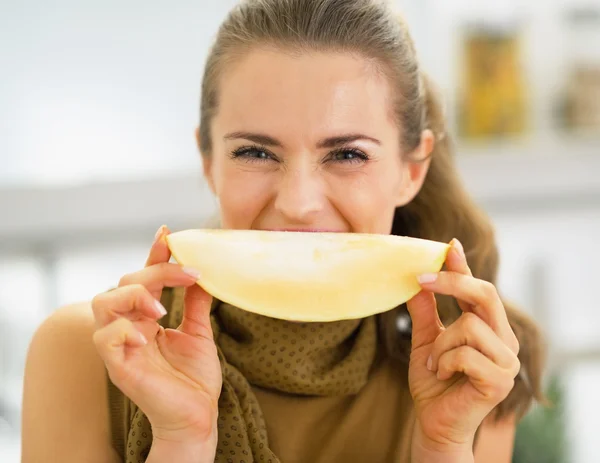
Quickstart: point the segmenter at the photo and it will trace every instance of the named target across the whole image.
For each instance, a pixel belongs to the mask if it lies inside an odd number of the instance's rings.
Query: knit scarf
[[[223,302],[215,301],[211,311],[211,321],[223,376],[223,386],[219,400],[218,439],[215,462],[224,463],[281,463],[270,448],[265,422],[257,399],[252,390],[251,385],[291,394],[310,396],[336,396],[356,394],[366,383],[376,354],[376,326],[374,317],[325,323],[297,323],[265,317],[245,311]],[[130,402],[129,426],[125,440],[125,463],[141,463],[145,461],[152,444],[151,426],[146,416],[135,404]],[[177,327],[182,319],[183,309],[183,290],[166,288],[161,299],[169,313],[160,323],[166,327]]]

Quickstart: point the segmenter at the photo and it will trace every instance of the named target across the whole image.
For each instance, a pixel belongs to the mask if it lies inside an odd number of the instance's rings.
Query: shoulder
[[[50,315],[37,329],[30,344],[26,363],[23,393],[22,444],[23,462],[44,461],[50,462],[101,461],[118,461],[110,443],[110,432],[107,395],[107,378],[104,365],[93,344],[94,320],[90,302],[85,302],[62,307]]]
[[[506,463],[511,461],[513,452],[517,423],[517,416],[513,413],[498,420],[492,413],[484,420],[479,430],[474,452],[475,458],[475,463]]]

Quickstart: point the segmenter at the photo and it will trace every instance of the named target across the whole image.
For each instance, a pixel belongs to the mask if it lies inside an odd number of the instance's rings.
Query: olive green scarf
[[[328,323],[296,323],[264,317],[241,310],[228,304],[216,301],[213,305],[211,320],[223,375],[223,386],[219,400],[218,441],[215,462],[232,463],[270,462],[279,463],[279,459],[270,449],[265,423],[257,400],[252,390],[251,385],[292,394],[326,396],[355,394],[365,385],[376,354],[376,326],[374,317]],[[126,408],[129,412],[128,429],[124,429],[124,450],[126,463],[140,463],[145,461],[152,443],[151,425],[143,412],[129,401]],[[177,327],[181,321],[183,309],[183,290],[166,289],[161,299],[169,313],[161,322],[165,327]]]

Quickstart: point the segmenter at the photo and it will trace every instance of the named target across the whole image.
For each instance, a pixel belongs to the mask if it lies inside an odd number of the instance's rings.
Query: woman
[[[198,143],[208,184],[218,199],[222,227],[240,229],[389,233],[453,242],[443,273],[421,276],[422,292],[405,305],[376,317],[324,324],[298,324],[260,317],[212,299],[196,283],[203,275],[169,262],[166,226],[159,229],[144,269],[122,278],[117,289],[96,296],[91,303],[66,307],[53,314],[38,330],[30,347],[24,389],[23,461],[228,462],[509,462],[516,423],[534,398],[540,398],[540,341],[535,326],[517,311],[503,304],[495,288],[497,255],[491,224],[464,191],[452,160],[444,120],[435,94],[420,70],[406,26],[397,20],[382,2],[366,0],[250,0],[234,9],[221,27],[205,67]]]

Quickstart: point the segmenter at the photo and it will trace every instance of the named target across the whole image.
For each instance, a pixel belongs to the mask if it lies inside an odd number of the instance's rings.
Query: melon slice
[[[419,274],[440,271],[450,246],[444,243],[414,238],[386,235],[342,233],[277,232],[273,231],[239,230],[190,229],[167,235],[167,242],[173,257],[179,264],[197,269],[200,273],[198,284],[216,298],[245,310],[270,317],[294,321],[321,322],[361,318],[389,310],[407,301],[421,290],[416,278]]]

